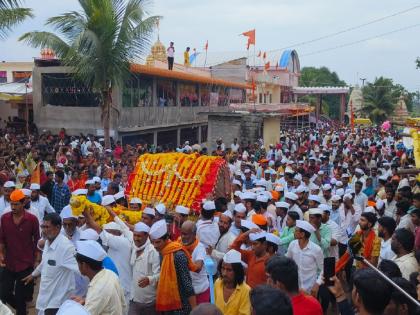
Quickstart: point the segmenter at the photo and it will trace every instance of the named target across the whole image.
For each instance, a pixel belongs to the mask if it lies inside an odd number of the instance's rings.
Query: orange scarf
[[[368,238],[364,239],[364,246],[363,257],[370,260],[372,252],[375,238],[375,233],[373,229],[369,232]],[[337,273],[344,269],[347,264],[350,260],[351,257],[349,251],[346,251],[343,255],[337,262],[336,264],[335,271]],[[363,231],[362,232],[361,230],[357,232],[357,235],[361,238]]]
[[[156,310],[164,312],[182,309],[182,304],[179,290],[174,258],[174,253],[181,250],[184,251],[187,256],[190,270],[196,266],[193,264],[189,255],[180,243],[170,241],[161,252],[162,258],[160,277],[157,288],[156,305]]]
[[[375,238],[375,233],[373,229],[369,232],[367,239],[364,239],[364,248],[363,257],[370,260],[372,252]],[[362,235],[362,231],[357,232],[361,235]]]
[[[182,242],[182,240],[180,236],[177,241],[177,242],[181,244],[184,250],[188,253],[190,257],[192,257],[192,253],[199,243],[199,241],[197,237],[194,242],[188,245],[184,245]]]

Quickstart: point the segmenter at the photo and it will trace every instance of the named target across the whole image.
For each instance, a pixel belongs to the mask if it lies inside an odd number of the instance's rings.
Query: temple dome
[[[156,60],[158,61],[165,62],[167,61],[166,47],[161,43],[159,39],[158,39],[155,44],[151,47],[151,52],[146,59],[146,64],[149,65],[153,65]]]

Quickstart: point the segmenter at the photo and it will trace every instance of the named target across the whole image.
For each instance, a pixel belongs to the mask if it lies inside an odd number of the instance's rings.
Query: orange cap
[[[368,200],[367,205],[372,207],[376,206],[376,202],[374,201]]]
[[[272,197],[274,198],[272,198],[273,200],[278,201],[280,196],[279,192],[275,191],[271,191]]]
[[[267,220],[264,215],[260,214],[256,214],[252,216],[252,221],[257,225],[262,226],[267,225]]]
[[[14,202],[20,201],[25,198],[25,197],[24,193],[20,190],[15,190],[11,193],[10,198],[10,200]]]

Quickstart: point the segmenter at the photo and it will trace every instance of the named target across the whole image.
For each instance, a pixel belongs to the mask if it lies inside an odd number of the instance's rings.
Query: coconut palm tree
[[[114,87],[121,86],[124,80],[130,74],[130,63],[144,55],[149,44],[152,33],[159,19],[157,16],[148,16],[146,9],[146,0],[78,0],[82,10],[69,12],[48,19],[46,25],[53,27],[57,33],[36,31],[25,34],[19,39],[34,47],[51,48],[64,65],[73,68],[75,78],[82,80],[87,86],[99,92],[99,106],[101,106],[102,120],[104,131],[105,147],[110,148],[110,134],[111,94]]]
[[[397,100],[393,92],[394,90],[394,86],[392,80],[384,77],[380,77],[375,79],[374,83],[368,83],[363,89],[363,93],[364,103],[362,108],[362,112],[370,118],[370,119],[378,124],[384,121],[389,118],[392,114]]]
[[[12,29],[15,26],[20,23],[24,20],[29,17],[33,17],[32,10],[28,8],[24,8],[20,7],[20,0],[0,0],[0,39],[4,39]]]

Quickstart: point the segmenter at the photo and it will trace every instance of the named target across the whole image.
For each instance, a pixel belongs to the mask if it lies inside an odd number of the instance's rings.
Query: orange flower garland
[[[199,212],[199,206],[202,198],[213,192],[217,179],[218,170],[222,167],[226,168],[226,161],[219,157],[211,156],[200,156],[199,154],[167,153],[159,154],[145,154],[139,157],[133,172],[129,177],[129,182],[126,189],[126,193],[130,198],[137,197],[141,199],[145,205],[154,202],[162,202],[169,206],[183,205]]]

